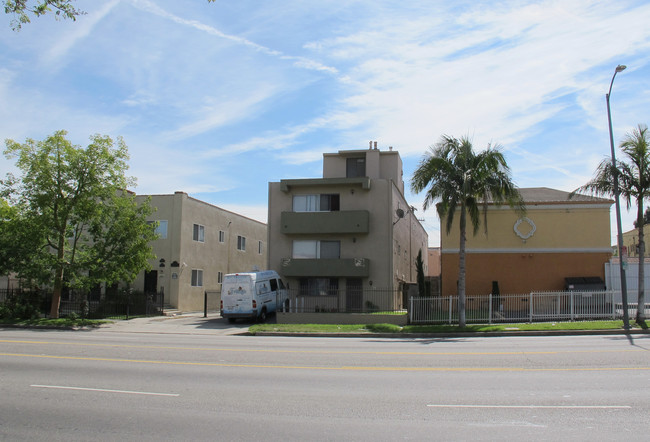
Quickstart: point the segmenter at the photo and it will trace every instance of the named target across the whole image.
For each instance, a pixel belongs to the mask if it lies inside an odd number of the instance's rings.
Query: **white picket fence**
[[[619,319],[623,317],[623,309],[620,301],[620,292],[608,291],[585,291],[583,292],[535,292],[517,295],[487,295],[466,297],[466,319],[468,323],[540,322],[609,319]],[[409,320],[411,324],[434,323],[447,323],[452,324],[458,322],[458,296],[448,296],[446,297],[409,298]],[[630,317],[634,317],[637,307],[636,303],[629,303],[628,310]],[[645,314],[650,313],[650,304],[645,304]]]

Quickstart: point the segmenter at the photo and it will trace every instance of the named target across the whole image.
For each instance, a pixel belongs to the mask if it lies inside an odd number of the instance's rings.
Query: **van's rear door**
[[[240,314],[249,313],[252,309],[252,299],[253,293],[251,293],[252,284],[250,275],[239,275],[236,274],[224,276],[224,280],[222,286],[222,297],[224,314]]]

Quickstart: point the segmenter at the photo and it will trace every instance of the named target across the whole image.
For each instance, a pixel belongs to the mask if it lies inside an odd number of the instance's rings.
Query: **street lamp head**
[[[626,69],[627,66],[625,65],[618,65],[616,68],[616,72],[620,72]]]

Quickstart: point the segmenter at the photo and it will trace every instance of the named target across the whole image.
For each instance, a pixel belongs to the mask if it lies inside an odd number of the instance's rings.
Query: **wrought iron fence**
[[[102,319],[109,318],[120,319],[135,316],[155,316],[164,314],[164,296],[162,292],[145,294],[141,292],[135,292],[131,290],[124,290],[108,294],[102,297],[93,296],[86,292],[71,292],[62,297],[59,307],[59,317],[66,317],[75,316],[92,319]],[[0,306],[4,306],[7,312],[16,316],[28,316],[33,315],[46,316],[50,314],[52,291],[14,289],[10,290],[0,289]]]
[[[610,291],[586,291],[582,292],[535,292],[519,295],[498,295],[466,296],[466,322],[494,323],[499,322],[570,321],[578,320],[619,319],[623,317],[623,308],[621,303],[617,301],[617,293]],[[458,323],[458,296],[445,297],[409,298],[409,322],[414,324],[423,323]],[[631,302],[628,309],[631,314],[636,313],[637,304]],[[650,304],[645,304],[646,315],[650,310]]]

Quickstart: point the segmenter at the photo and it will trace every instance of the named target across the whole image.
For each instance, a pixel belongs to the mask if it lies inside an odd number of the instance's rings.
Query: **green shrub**
[[[0,306],[0,318],[7,319],[17,319],[21,320],[28,319],[35,319],[40,317],[40,313],[37,306],[39,303],[39,299],[38,295],[23,295],[21,296],[13,296],[6,300],[5,303]]]
[[[0,305],[0,319],[11,319],[13,314],[12,312],[7,305],[3,303],[3,304]]]

